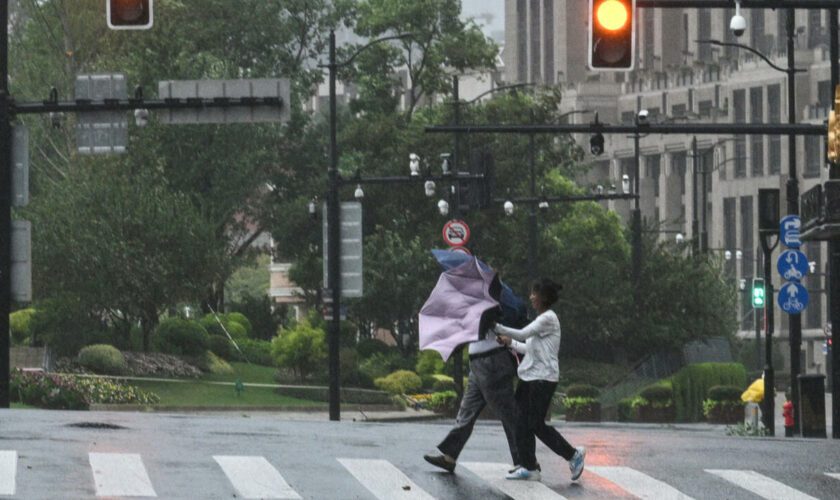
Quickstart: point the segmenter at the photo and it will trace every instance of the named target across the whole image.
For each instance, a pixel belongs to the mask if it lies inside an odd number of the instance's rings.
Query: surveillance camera
[[[740,13],[736,13],[731,19],[730,24],[730,29],[733,33],[735,37],[739,37],[744,34],[747,27],[745,19]]]
[[[150,113],[147,109],[134,109],[134,116],[136,125],[141,128],[147,126],[149,121],[149,117]]]
[[[637,114],[638,123],[643,124],[647,124],[648,120],[649,113],[647,109],[641,109]]]

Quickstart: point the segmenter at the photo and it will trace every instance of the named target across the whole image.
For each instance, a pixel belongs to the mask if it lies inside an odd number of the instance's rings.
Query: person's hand
[[[511,338],[508,336],[502,335],[498,335],[497,338],[497,342],[502,345],[506,346],[510,346],[511,342]]]

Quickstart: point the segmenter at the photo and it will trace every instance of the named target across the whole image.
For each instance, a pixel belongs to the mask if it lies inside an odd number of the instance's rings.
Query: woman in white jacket
[[[577,481],[584,469],[585,447],[573,448],[557,430],[545,424],[545,418],[559,379],[559,353],[561,334],[559,319],[551,307],[558,299],[560,286],[548,279],[542,279],[532,285],[530,300],[538,315],[530,324],[520,330],[497,324],[493,328],[500,342],[511,347],[525,357],[518,368],[519,384],[516,391],[517,411],[516,439],[521,463],[508,474],[507,479],[520,480],[540,480],[540,474],[535,455],[535,438],[537,437],[553,451],[568,461],[573,479]]]

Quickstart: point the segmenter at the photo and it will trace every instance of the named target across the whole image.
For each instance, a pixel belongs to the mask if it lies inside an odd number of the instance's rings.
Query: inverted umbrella
[[[501,308],[501,317],[498,321],[507,326],[518,328],[525,326],[528,322],[527,317],[527,307],[526,302],[515,293],[507,284],[500,280],[501,290],[501,294],[499,300]],[[464,253],[447,250],[435,249],[431,251],[435,258],[444,270],[448,270],[458,266],[470,260],[475,259],[480,267],[485,270],[492,272],[492,268],[481,260]]]
[[[420,312],[419,323],[420,348],[437,350],[444,360],[448,360],[453,350],[460,345],[479,340],[482,329],[482,318],[485,314],[497,310],[499,303],[500,286],[496,273],[481,266],[476,258],[470,258],[462,264],[442,273],[435,287]]]

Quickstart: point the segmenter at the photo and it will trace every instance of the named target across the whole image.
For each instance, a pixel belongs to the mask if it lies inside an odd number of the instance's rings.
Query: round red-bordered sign
[[[466,245],[469,241],[470,237],[470,230],[468,225],[464,221],[458,220],[450,220],[443,226],[443,238],[445,243],[452,247],[458,247]]]
[[[449,249],[449,251],[454,252],[462,253],[470,256],[472,255],[470,251],[465,247],[460,246],[462,247],[453,247]]]

